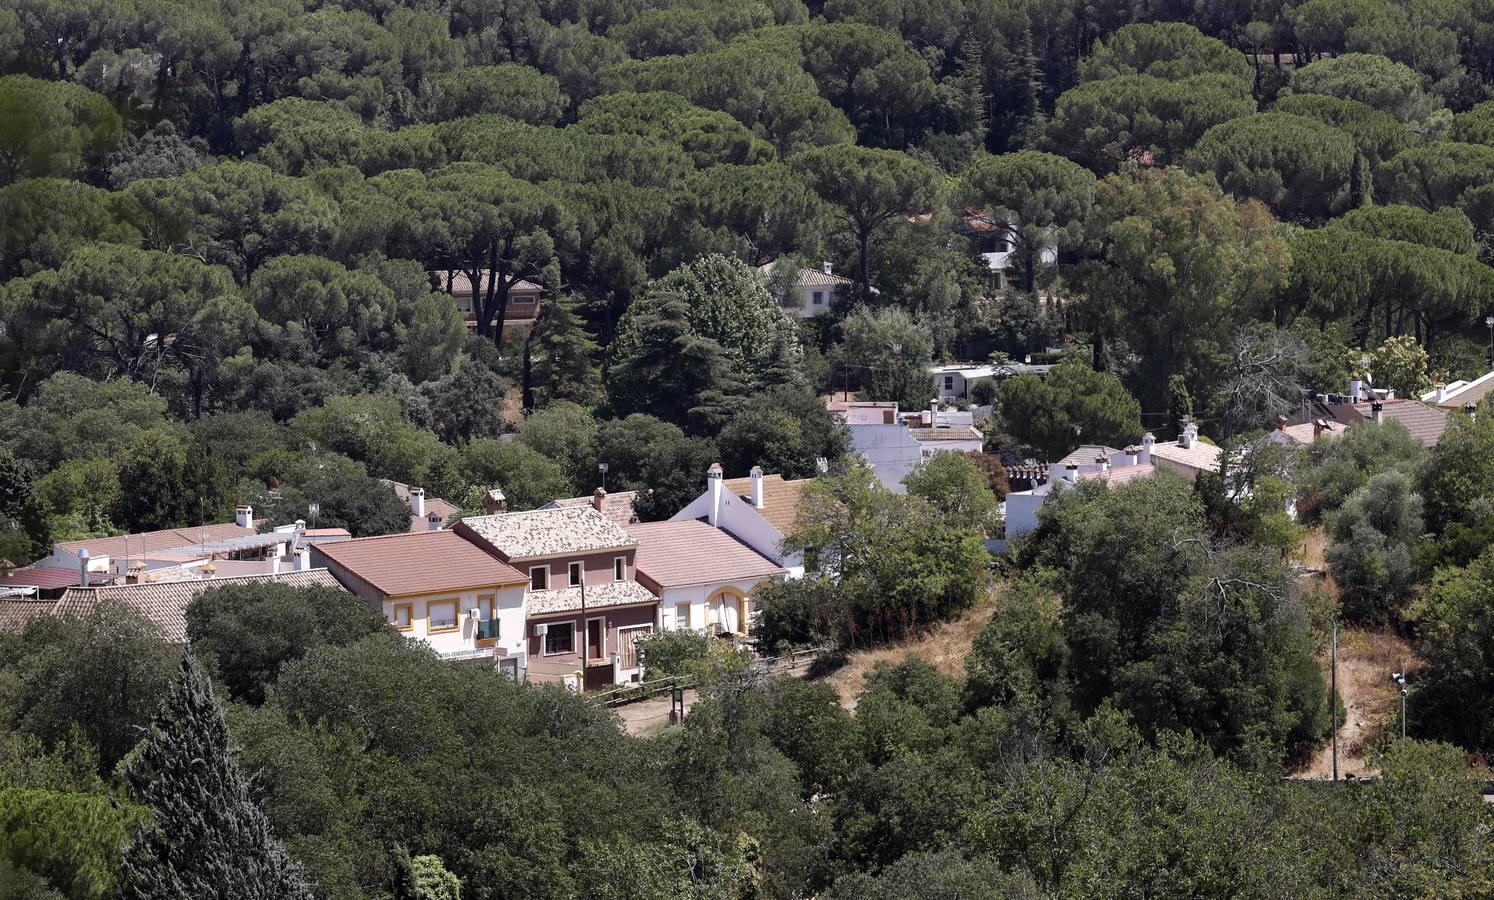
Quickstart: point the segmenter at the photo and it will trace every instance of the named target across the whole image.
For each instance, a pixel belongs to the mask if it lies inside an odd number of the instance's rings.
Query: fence
[[[635,683],[615,685],[589,695],[588,701],[610,708],[651,699],[668,694],[675,688],[688,690],[697,687],[695,676],[677,675]],[[754,675],[765,676],[796,672],[809,666],[822,653],[827,651],[829,647],[817,647],[792,652],[774,657],[760,657],[752,661],[751,671]]]

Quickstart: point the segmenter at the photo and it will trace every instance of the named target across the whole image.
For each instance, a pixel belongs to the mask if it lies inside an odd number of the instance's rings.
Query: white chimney
[[[1360,400],[1364,382],[1360,379],[1354,379],[1350,381],[1349,390],[1350,402],[1357,402]]]
[[[1178,446],[1185,449],[1191,448],[1196,440],[1197,434],[1197,427],[1190,422],[1183,430],[1180,434],[1177,441]]]
[[[1110,465],[1109,457],[1103,452],[1098,454],[1095,461],[1101,473],[1108,472]]]
[[[296,552],[296,558],[295,571],[305,571],[311,569],[309,548],[303,548]]]
[[[246,528],[253,528],[253,511],[251,506],[247,505],[236,506],[235,515],[235,522],[239,527]]]
[[[1128,467],[1137,465],[1140,452],[1140,448],[1134,445],[1130,445],[1123,449],[1123,465]]]
[[[1476,421],[1476,417],[1477,407],[1475,403],[1469,402],[1464,405],[1464,410],[1471,422],[1472,421]]]
[[[593,508],[599,513],[604,511],[605,500],[607,493],[603,487],[598,487],[593,491],[592,504]]]
[[[824,274],[829,275],[833,275],[833,263],[827,260],[822,262],[822,269]]]
[[[1448,393],[1447,385],[1439,383],[1436,387],[1435,399],[1435,403],[1440,405],[1446,400]]]
[[[750,497],[753,508],[761,510],[765,508],[764,485],[764,474],[761,466],[754,466],[750,473]]]
[[[1383,402],[1379,400],[1374,400],[1371,405],[1371,413],[1372,421],[1377,425],[1381,424],[1383,420]]]
[[[423,488],[417,487],[412,487],[408,489],[408,500],[411,513],[412,516],[421,517],[425,516],[425,500]]]
[[[89,550],[85,547],[80,550],[78,555],[80,567],[80,584],[85,587],[89,585],[88,573],[88,569],[90,558]]]
[[[1062,476],[1063,480],[1072,483],[1076,481],[1078,465],[1075,463],[1068,463]]]
[[[1152,450],[1155,443],[1155,436],[1149,432],[1143,436],[1141,451],[1138,457],[1138,464],[1144,465],[1151,464],[1152,460]]]
[[[935,428],[938,426],[938,416],[939,400],[935,396],[930,402],[928,427]]]
[[[722,468],[718,462],[713,462],[707,472],[709,500],[708,522],[713,527],[719,527],[719,523],[723,489],[722,485],[723,473]]]

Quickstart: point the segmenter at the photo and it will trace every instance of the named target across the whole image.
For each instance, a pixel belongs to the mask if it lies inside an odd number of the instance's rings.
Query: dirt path
[[[994,604],[988,603],[965,613],[957,619],[939,625],[918,639],[850,654],[846,664],[829,676],[828,681],[836,690],[845,708],[854,710],[857,697],[864,687],[865,677],[879,662],[896,663],[910,656],[915,656],[929,662],[942,672],[964,678],[964,659],[971,649],[975,635],[993,614]]]
[[[1365,762],[1365,748],[1379,738],[1398,711],[1398,695],[1390,675],[1412,664],[1413,656],[1407,644],[1389,632],[1344,629],[1339,632],[1338,688],[1345,712],[1339,728],[1339,776],[1376,774]],[[1295,777],[1310,779],[1328,779],[1332,772],[1332,742],[1324,745]],[[1326,654],[1321,660],[1327,681],[1329,663]]]

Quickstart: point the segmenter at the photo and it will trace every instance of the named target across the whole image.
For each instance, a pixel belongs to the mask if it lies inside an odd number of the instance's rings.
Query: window
[[[574,632],[573,624],[569,622],[550,624],[544,638],[544,655],[551,655],[574,652]]]
[[[626,579],[626,561],[625,557],[617,557],[614,561],[614,581],[621,582]]]
[[[569,585],[574,587],[582,585],[584,575],[583,570],[583,564],[580,562],[571,562],[568,567]]]
[[[824,301],[824,291],[814,291],[812,294],[812,301],[813,305],[818,306],[823,305]]]
[[[676,605],[676,626],[679,628],[687,628],[691,627],[691,605],[688,603],[681,603]]]
[[[539,566],[530,568],[531,590],[540,591],[548,589],[548,578],[549,572],[547,566]]]
[[[479,597],[477,604],[478,620],[475,624],[474,637],[480,642],[491,642],[500,637],[500,624],[496,614],[495,598],[490,595]]]
[[[391,616],[391,623],[400,630],[409,630],[412,626],[412,604],[405,603],[403,604],[396,604],[392,607]]]
[[[995,252],[1009,252],[1011,249],[1010,243],[1005,239],[997,239],[995,242]]]
[[[457,600],[444,600],[442,601],[429,601],[427,605],[428,633],[435,633],[454,630],[457,628]]]
[[[954,375],[944,375],[944,389],[951,392],[954,388]]]

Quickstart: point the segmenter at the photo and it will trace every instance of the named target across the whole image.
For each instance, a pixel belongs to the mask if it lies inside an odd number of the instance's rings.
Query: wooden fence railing
[[[675,688],[690,689],[697,687],[695,676],[677,675],[628,684],[615,685],[592,693],[587,698],[590,702],[610,708],[651,699],[668,694]],[[756,676],[766,676],[795,672],[810,665],[819,655],[827,651],[829,647],[816,647],[771,657],[759,657],[753,660],[750,671]]]

